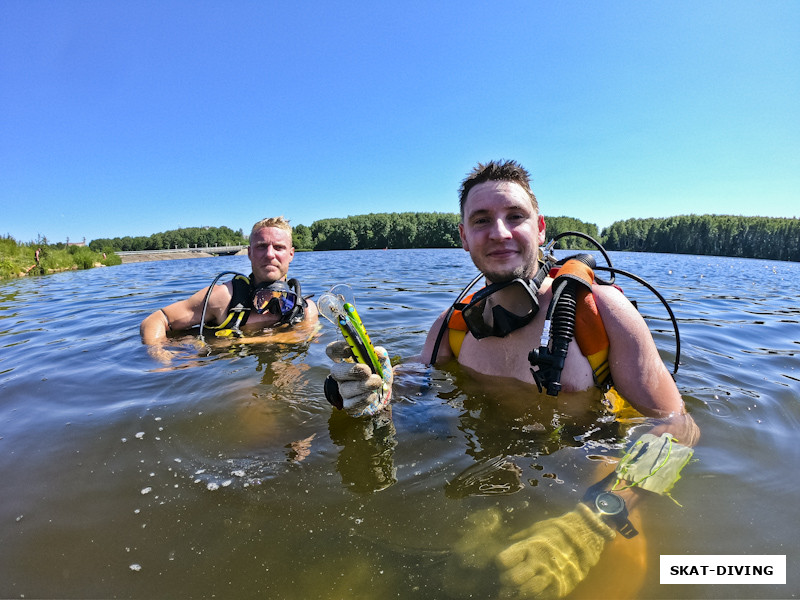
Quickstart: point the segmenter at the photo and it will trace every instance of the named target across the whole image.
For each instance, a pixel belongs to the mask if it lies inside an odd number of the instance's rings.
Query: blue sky
[[[543,214],[572,216],[604,227],[619,219],[708,213],[800,217],[800,2],[415,2],[138,2],[4,0],[0,5],[0,233],[24,242],[45,236],[52,242],[155,233],[179,227],[219,225],[245,229],[262,217],[284,214],[294,225],[370,212],[457,211],[457,186],[476,161],[513,157],[530,169]]]

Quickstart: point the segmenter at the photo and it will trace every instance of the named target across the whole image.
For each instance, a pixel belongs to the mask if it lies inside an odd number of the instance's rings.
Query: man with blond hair
[[[217,336],[241,336],[246,332],[253,332],[282,325],[292,325],[302,321],[315,322],[319,316],[314,302],[303,298],[297,280],[287,280],[288,269],[295,252],[292,242],[292,227],[283,216],[263,219],[253,225],[249,238],[248,255],[252,270],[249,277],[237,276],[226,284],[203,288],[187,299],[176,302],[154,312],[142,321],[140,331],[143,343],[156,344],[165,339],[168,331],[185,330],[201,324],[204,315],[203,327],[216,331]]]

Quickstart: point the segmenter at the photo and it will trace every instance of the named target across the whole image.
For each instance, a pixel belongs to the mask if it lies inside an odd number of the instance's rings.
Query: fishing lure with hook
[[[337,326],[350,347],[357,362],[368,365],[371,370],[382,378],[384,377],[383,369],[367,332],[356,309],[352,288],[346,284],[340,284],[335,286],[321,296],[318,302],[319,312],[332,323]]]

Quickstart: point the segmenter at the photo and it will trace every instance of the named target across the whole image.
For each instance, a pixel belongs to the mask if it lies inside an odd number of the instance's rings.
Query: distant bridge
[[[234,246],[198,247],[179,248],[156,250],[130,251],[118,251],[114,253],[120,256],[131,256],[153,254],[170,254],[201,253],[219,255],[233,255],[248,247],[244,245],[238,245]]]

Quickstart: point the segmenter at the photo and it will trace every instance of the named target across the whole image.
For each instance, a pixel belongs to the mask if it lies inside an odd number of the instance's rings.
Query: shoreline
[[[166,252],[157,252],[128,255],[118,255],[123,264],[167,260],[202,258],[212,257],[216,255],[200,251],[184,251]]]
[[[192,259],[214,257],[218,255],[200,251],[186,250],[172,251],[145,252],[129,255],[118,255],[122,264],[127,264],[167,260]],[[7,276],[0,277],[0,281],[35,276],[47,275],[72,270],[79,270],[77,264],[72,266],[59,269],[47,269],[45,273],[38,273],[31,276],[31,271],[38,265],[34,264],[27,267],[22,267],[22,270]],[[108,266],[96,261],[91,268],[98,268]],[[236,255],[247,254],[246,249],[236,253]]]

